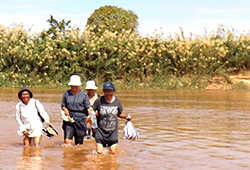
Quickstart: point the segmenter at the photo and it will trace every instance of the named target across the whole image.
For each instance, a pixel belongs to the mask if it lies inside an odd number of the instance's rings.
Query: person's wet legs
[[[86,139],[91,139],[91,130],[93,129],[89,128],[88,128],[86,132],[86,137],[85,135]]]
[[[25,136],[23,140],[24,145],[26,146],[30,146],[31,144],[31,138],[27,136]]]
[[[72,145],[73,138],[74,134],[74,128],[70,126],[67,126],[67,124],[64,124],[65,127],[63,128],[64,130],[64,144],[68,145]]]
[[[65,139],[64,142],[65,144],[70,145],[72,144],[72,140],[68,139]]]
[[[35,146],[39,146],[40,144],[40,137],[34,137],[34,144]]]
[[[75,136],[75,144],[78,145],[82,145],[83,143],[84,136]]]
[[[110,154],[116,154],[117,149],[117,145],[119,144],[114,144],[110,146],[109,151]]]
[[[96,149],[98,154],[101,154],[103,152],[104,148],[102,144],[98,143],[96,143]]]

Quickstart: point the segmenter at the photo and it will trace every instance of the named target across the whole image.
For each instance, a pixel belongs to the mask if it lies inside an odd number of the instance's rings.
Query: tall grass
[[[95,79],[98,83],[102,83],[107,80],[120,82],[138,87],[147,88],[140,85],[146,82],[147,86],[156,86],[160,88],[203,88],[207,82],[203,78],[218,75],[225,75],[236,73],[241,70],[250,70],[250,38],[249,34],[237,34],[232,30],[227,29],[223,26],[219,26],[216,31],[202,35],[192,35],[185,37],[181,29],[181,33],[173,36],[164,37],[160,35],[143,37],[135,33],[124,31],[119,34],[106,31],[102,36],[97,36],[87,28],[81,34],[78,29],[73,28],[64,35],[57,31],[55,36],[48,35],[44,32],[32,34],[21,26],[17,26],[13,28],[7,28],[1,25],[0,26],[0,86],[19,87],[25,85],[31,86],[58,87],[62,87],[66,85],[70,75],[77,72],[85,81],[89,79]]]

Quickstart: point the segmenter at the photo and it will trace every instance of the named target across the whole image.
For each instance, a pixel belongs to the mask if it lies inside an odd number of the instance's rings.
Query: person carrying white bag
[[[115,88],[114,84],[110,82],[106,82],[103,86],[103,91],[104,95],[100,97],[95,101],[93,105],[93,109],[96,113],[97,122],[96,135],[95,133],[96,147],[97,153],[100,154],[103,152],[105,147],[109,148],[109,153],[112,154],[116,154],[117,150],[118,142],[118,117],[123,119],[127,119],[128,121],[128,117],[127,114],[123,113],[123,108],[120,99],[115,96],[114,97]]]

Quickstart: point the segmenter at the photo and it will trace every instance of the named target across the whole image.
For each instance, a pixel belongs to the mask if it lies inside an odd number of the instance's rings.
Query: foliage
[[[48,35],[52,35],[52,39],[56,39],[57,37],[57,33],[55,32],[59,31],[62,35],[64,37],[66,33],[66,31],[70,29],[70,25],[69,25],[71,21],[69,20],[70,21],[65,21],[64,19],[59,22],[51,15],[50,14],[50,19],[47,20],[47,22],[49,22],[51,27],[46,31],[42,33],[42,38],[46,37]]]
[[[204,77],[208,78],[217,75],[225,75],[235,73],[241,70],[250,70],[250,36],[246,34],[237,35],[232,31],[221,26],[215,31],[208,34],[186,37],[182,34],[171,35],[165,38],[158,34],[153,37],[141,37],[136,32],[126,31],[124,30],[118,34],[113,32],[105,31],[102,36],[98,36],[93,32],[87,29],[80,34],[78,29],[72,28],[65,30],[65,37],[58,29],[54,34],[56,38],[47,34],[42,38],[40,33],[32,34],[28,31],[24,30],[22,26],[17,26],[13,28],[6,28],[0,25],[0,86],[8,86],[17,87],[25,85],[30,86],[61,87],[66,86],[71,74],[77,73],[81,76],[83,81],[90,79],[94,79],[99,85],[107,80],[121,82],[125,85],[129,84],[143,88],[150,88],[148,87],[175,89],[175,88],[186,89],[199,89],[205,87],[207,81]]]
[[[131,10],[127,10],[113,6],[103,6],[98,9],[94,11],[88,19],[87,24],[87,26],[91,28],[91,31],[93,31],[98,35],[102,35],[105,31],[109,31],[115,33],[120,33],[125,30],[125,31],[129,31],[133,32],[136,31],[138,24],[138,18],[136,14],[132,11]]]

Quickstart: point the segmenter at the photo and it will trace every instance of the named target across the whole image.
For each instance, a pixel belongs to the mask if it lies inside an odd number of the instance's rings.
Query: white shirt
[[[93,105],[96,99],[98,99],[98,96],[96,92],[95,95],[91,98],[89,98],[89,100],[91,104],[91,107]]]
[[[25,104],[21,101],[16,105],[16,119],[18,123],[19,127],[19,129],[17,133],[20,135],[23,135],[22,131],[28,130],[29,134],[29,137],[33,137],[40,136],[42,135],[42,131],[43,127],[40,117],[38,115],[38,109],[40,113],[40,114],[44,119],[46,123],[50,123],[50,119],[48,114],[45,110],[43,105],[38,100],[31,98],[28,104],[27,105]]]

